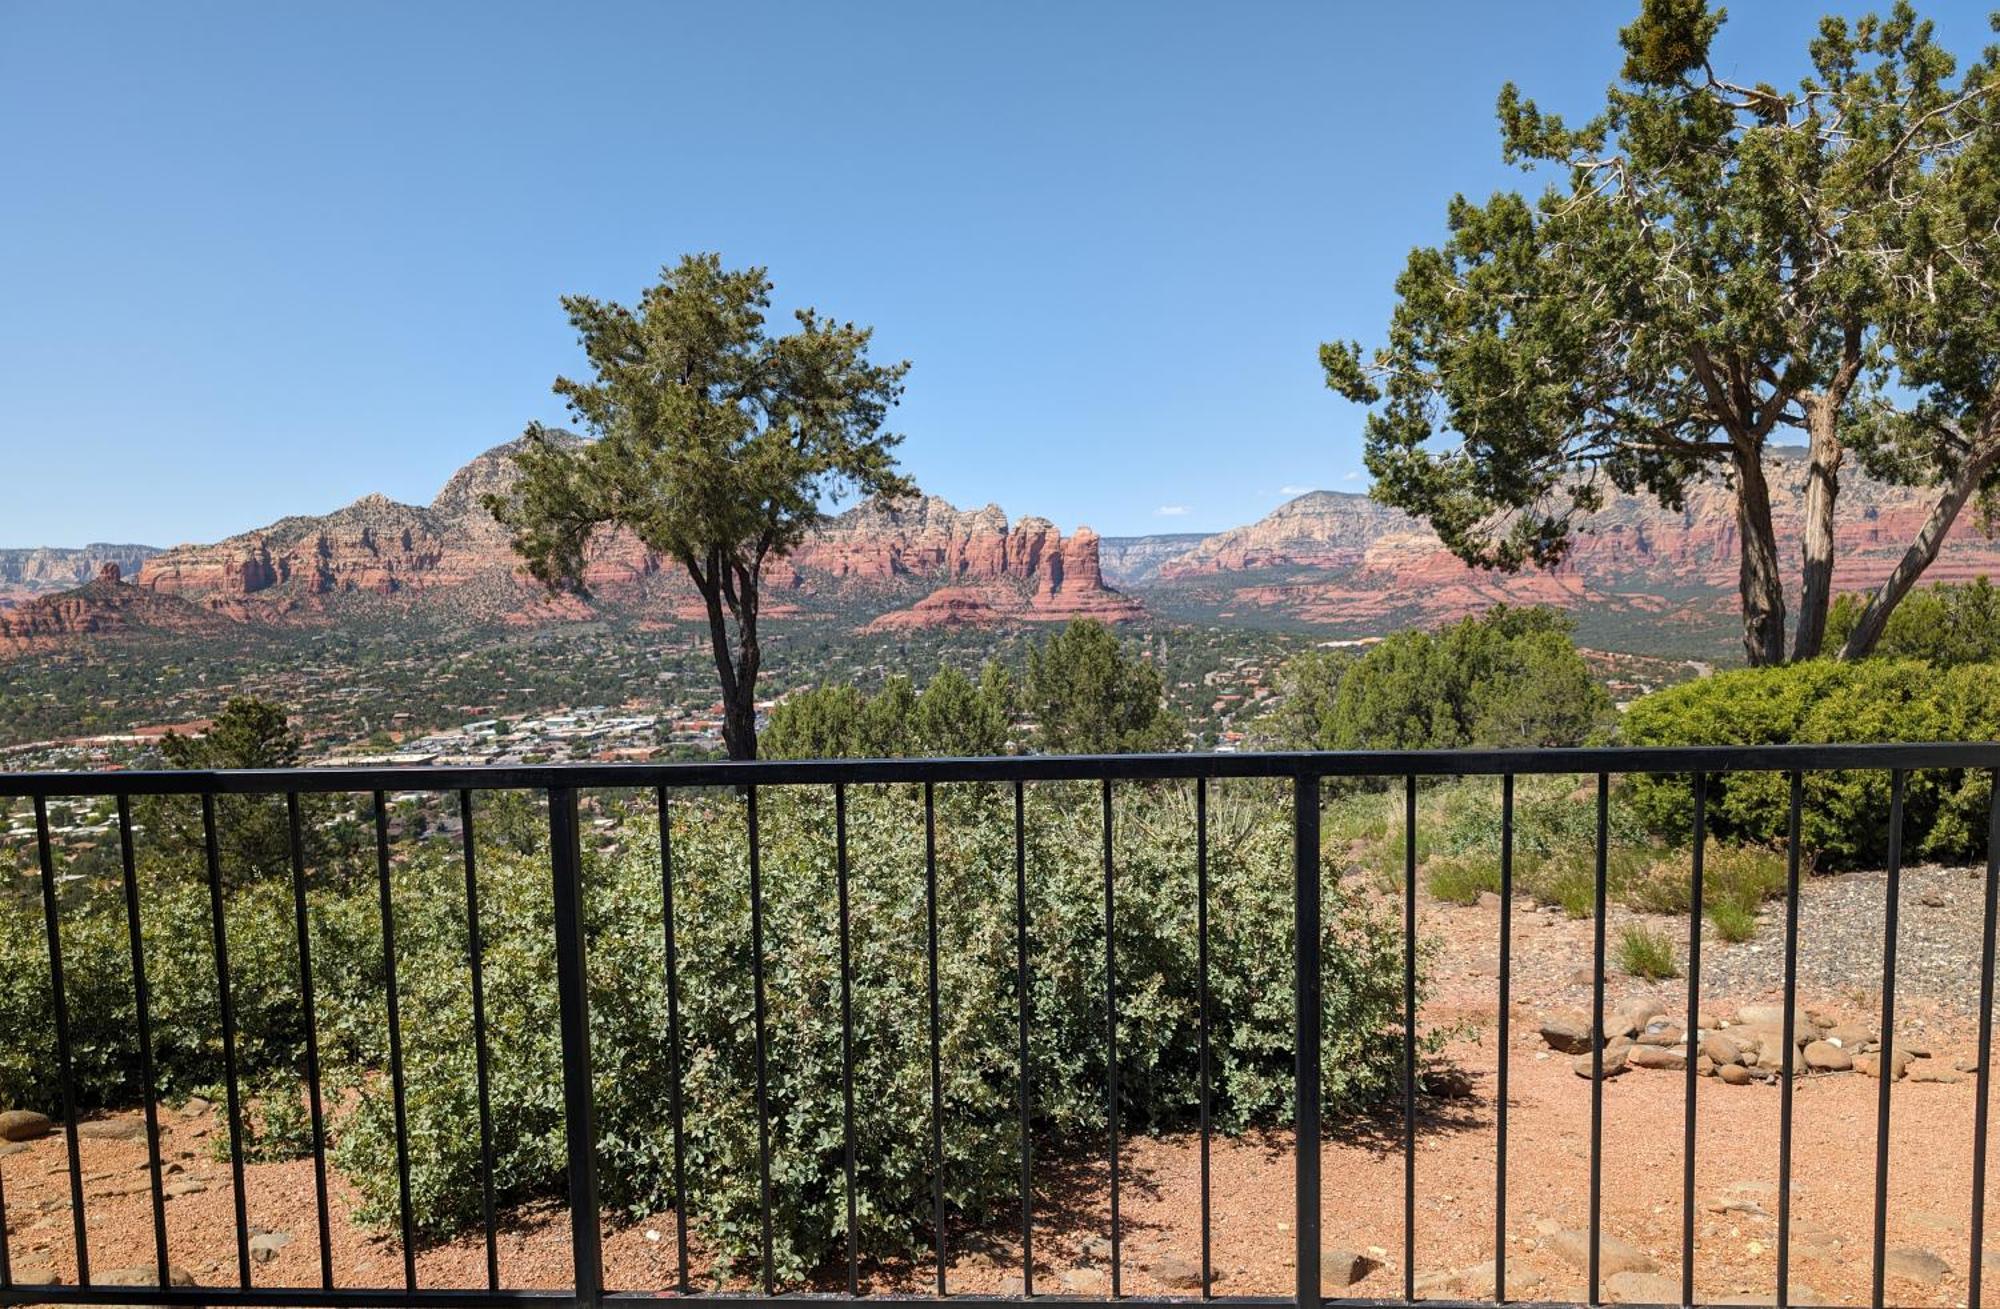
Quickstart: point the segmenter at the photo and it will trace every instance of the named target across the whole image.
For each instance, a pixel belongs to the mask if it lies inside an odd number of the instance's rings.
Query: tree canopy
[[[1547,607],[1516,608],[1500,605],[1436,631],[1406,631],[1390,636],[1356,659],[1311,652],[1288,661],[1280,676],[1286,699],[1271,723],[1281,745],[1293,749],[1420,749],[1477,746],[1571,746],[1583,744],[1612,720],[1612,703],[1573,644],[1571,619]]]
[[[786,697],[771,712],[760,743],[765,754],[778,758],[864,758],[989,756],[1007,753],[1012,743],[1015,701],[1012,679],[1003,665],[989,660],[976,683],[951,664],[943,665],[919,694],[906,676],[890,677],[878,693],[868,697],[849,684],[809,688]]]
[[[1944,363],[1970,350],[1947,343],[1962,307],[1918,311],[1945,259],[1923,256],[1921,234],[1947,228],[1972,245],[1968,172],[1991,146],[1987,64],[1951,85],[1955,62],[1905,3],[1885,17],[1825,18],[1809,50],[1813,72],[1790,92],[1718,78],[1708,56],[1724,15],[1700,0],[1648,0],[1621,38],[1627,58],[1601,112],[1577,127],[1506,86],[1497,105],[1505,159],[1554,179],[1534,201],[1514,191],[1449,204],[1447,240],[1409,255],[1385,344],[1368,355],[1352,340],[1321,347],[1328,385],[1367,406],[1366,459],[1379,498],[1427,519],[1448,547],[1472,564],[1510,570],[1559,562],[1612,488],[1681,508],[1694,481],[1719,477],[1734,492],[1745,650],[1753,665],[1785,659],[1787,609],[1765,457],[1780,427],[1804,432],[1808,446],[1796,657],[1819,654],[1831,592],[1838,477],[1849,439],[1903,455],[1871,457],[1869,468],[1916,483],[1937,480],[1951,461],[1916,436],[1949,410],[1963,427],[1975,368]],[[1896,373],[1924,390],[1927,404],[1901,422],[1888,420]]]
[[[1128,650],[1104,624],[1079,618],[1030,650],[1025,685],[1027,711],[1037,724],[1038,744],[1046,753],[1101,754],[1158,751],[1179,747],[1186,729],[1165,703],[1162,680],[1155,666]]]
[[[558,376],[553,389],[594,439],[578,445],[532,423],[515,458],[521,475],[510,492],[485,499],[534,576],[551,588],[587,594],[587,548],[600,529],[625,529],[652,551],[681,564],[703,600],[722,692],[725,743],[733,759],[756,755],[754,688],[762,664],[758,630],[763,569],[824,520],[827,499],[846,492],[898,497],[915,490],[892,460],[899,437],[883,427],[900,394],[908,363],[876,364],[867,357],[873,329],[827,319],[811,308],[796,311],[796,331],[776,336],[765,327],[772,287],[763,268],[725,270],[718,255],[687,255],[644,291],[635,308],[576,294],[562,299],[591,371],[585,381]]]

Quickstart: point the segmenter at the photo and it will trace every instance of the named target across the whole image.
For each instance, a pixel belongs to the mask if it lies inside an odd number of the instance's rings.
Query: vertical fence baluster
[[[150,1012],[151,1000],[146,971],[137,879],[134,840],[129,797],[120,794],[116,801],[122,877],[133,980],[148,1151],[149,1181],[152,1203],[156,1271],[161,1287],[170,1284],[156,1085]]]
[[[333,1288],[332,1255],[325,1146],[324,1111],[317,1037],[315,990],[313,979],[301,808],[298,792],[288,792],[286,797],[296,948],[299,960],[302,1012],[304,1025],[309,1117],[312,1138],[319,1259],[322,1288]]]
[[[751,903],[753,997],[756,1070],[756,1102],[759,1138],[760,1224],[763,1293],[773,1295],[775,1284],[769,1095],[767,1016],[758,789],[753,785],[747,789],[747,826]]]
[[[1294,777],[1295,945],[1294,1003],[1295,1007],[1295,1298],[1300,1309],[1320,1304],[1321,1177],[1320,1168],[1322,998],[1321,993],[1320,813],[1319,778],[1302,773]]]
[[[1114,1299],[1121,1295],[1122,1236],[1120,1206],[1120,1088],[1118,1073],[1118,1024],[1114,900],[1114,845],[1111,779],[1106,777],[1101,785],[1104,891],[1107,1092],[1110,1197],[1111,1294]]]
[[[843,1152],[847,1229],[847,1291],[850,1296],[858,1296],[858,1203],[856,1189],[856,1148],[855,1135],[850,902],[845,785],[837,782],[834,787],[840,978],[842,1087],[843,1099]]]
[[[1513,887],[1514,804],[1515,778],[1509,773],[1502,779],[1502,817],[1500,863],[1500,891],[1497,1104],[1496,1110],[1497,1128],[1495,1172],[1496,1180],[1494,1302],[1503,1304],[1506,1299],[1507,1158],[1511,987],[1511,926]]]
[[[1207,778],[1196,778],[1197,888],[1197,956],[1199,1023],[1199,1081],[1201,1288],[1204,1299],[1212,1296],[1211,1151],[1211,1100],[1209,968]]]
[[[1403,964],[1404,968],[1404,1023],[1403,1044],[1404,1120],[1404,1299],[1415,1299],[1416,1138],[1417,1024],[1416,980],[1417,916],[1417,779],[1412,775],[1405,777],[1405,848]]]
[[[1592,1041],[1591,1115],[1589,1157],[1589,1212],[1588,1303],[1600,1304],[1603,1061],[1605,1045],[1605,998],[1607,885],[1608,867],[1608,774],[1600,773],[1597,778],[1593,917],[1594,923],[1591,1027]]]
[[[1696,771],[1691,780],[1693,814],[1687,1010],[1684,1031],[1686,1043],[1684,1107],[1682,1226],[1682,1304],[1694,1305],[1695,1197],[1697,1117],[1697,1062],[1702,1035],[1699,1021],[1702,929],[1706,827],[1705,803],[1706,795],[1705,774]]]
[[[240,1089],[237,1070],[235,1013],[229,969],[215,801],[213,792],[201,795],[206,871],[209,886],[213,944],[224,1045],[226,1104],[229,1130],[239,1282],[246,1289],[251,1283]]]
[[[82,1288],[90,1285],[82,1168],[66,995],[57,888],[45,798],[37,796],[34,802],[37,847],[48,949],[58,1067],[70,1177],[71,1212],[78,1283]]]
[[[591,1309],[603,1304],[604,1286],[594,1115],[594,1092],[586,970],[587,948],[581,879],[581,844],[576,789],[557,785],[548,790],[550,847],[563,1078],[566,1150],[574,1292],[580,1306]]]
[[[415,1239],[411,1184],[404,1068],[403,1063],[388,830],[387,795],[379,789],[373,793],[379,909],[382,925],[384,979],[389,1041],[391,1084],[396,1144],[400,1226],[405,1284],[407,1290],[416,1290]]]
[[[936,1284],[939,1297],[946,1295],[947,1250],[943,1183],[944,1163],[942,1124],[941,1017],[939,996],[937,876],[934,786],[926,781],[923,787],[925,857],[927,981],[930,1057],[932,1156],[932,1186]]]
[[[1804,776],[1798,770],[1790,773],[1787,838],[1787,881],[1784,961],[1783,1036],[1778,1193],[1777,1270],[1776,1306],[1783,1309],[1789,1304],[1790,1208],[1794,1080],[1797,1051],[1795,1039],[1797,972],[1797,942],[1801,861],[1800,850]]]
[[[0,1164],[0,1289],[10,1288],[13,1284],[10,1249],[10,1239],[5,1198],[4,1175],[4,1164]]]
[[[665,786],[655,788],[656,811],[660,840],[664,946],[667,998],[669,1075],[674,1157],[674,1184],[678,1289],[683,1295],[690,1291],[690,1270],[685,1172],[683,1073],[671,819]]]
[[[1967,1306],[1971,1309],[1981,1309],[1988,1122],[1989,1069],[1995,973],[1996,907],[2000,907],[2000,769],[1989,774],[1989,849],[1984,902],[1975,1113]]]
[[[482,1166],[481,1191],[485,1254],[488,1290],[499,1290],[493,1135],[490,1096],[490,1060],[484,1000],[483,947],[477,880],[473,797],[469,788],[458,791],[467,914],[467,935],[475,1047],[475,1063]]]
[[[1029,940],[1025,856],[1025,807],[1024,784],[1018,780],[1013,783],[1017,974],[1018,1062],[1021,1174],[1022,1295],[1033,1296],[1032,1195],[1032,1101],[1029,1036],[1032,1005],[1029,965]]]
[[[1872,1276],[1872,1309],[1883,1309],[1884,1302],[1891,1087],[1895,1074],[1894,1007],[1897,957],[1900,883],[1906,774],[1900,768],[1892,771],[1891,804],[1885,896],[1885,930],[1880,1040],[1877,1055],[1878,1089]]]

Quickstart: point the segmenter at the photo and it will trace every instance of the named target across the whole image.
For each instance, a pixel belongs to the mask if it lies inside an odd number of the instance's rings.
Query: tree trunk
[[[756,636],[754,606],[747,619],[739,608],[738,625],[744,635],[749,676],[740,676],[741,665],[731,648],[728,617],[724,609],[724,570],[730,566],[717,552],[710,555],[706,569],[692,559],[682,560],[705,602],[713,657],[717,668],[723,708],[723,736],[726,753],[730,760],[754,760],[757,750],[755,723]]]
[[[1839,469],[1844,453],[1837,430],[1837,400],[1827,394],[1804,396],[1809,437],[1808,471],[1804,506],[1802,595],[1792,657],[1799,660],[1815,658],[1821,653],[1830,605],[1835,550],[1834,531]]]
[[[2000,459],[2000,442],[1996,442],[1964,462],[1940,494],[1923,525],[1892,573],[1870,598],[1839,655],[1843,661],[1867,657],[1877,645],[1894,610],[1938,554],[1960,510]]]
[[[1740,540],[1739,584],[1746,655],[1750,666],[1780,665],[1785,659],[1785,603],[1777,548],[1772,523],[1768,485],[1761,461],[1761,444],[1738,440],[1733,459],[1737,481],[1736,514]]]

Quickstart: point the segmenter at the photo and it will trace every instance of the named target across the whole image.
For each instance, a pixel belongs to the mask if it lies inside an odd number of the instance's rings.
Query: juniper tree
[[[846,492],[899,498],[915,488],[895,467],[892,451],[901,438],[882,428],[909,364],[875,364],[867,357],[873,329],[831,321],[810,308],[796,312],[797,331],[774,336],[765,329],[772,287],[763,268],[725,270],[716,254],[686,256],[643,293],[635,308],[580,295],[562,299],[591,367],[587,381],[558,376],[553,388],[594,440],[567,443],[540,424],[530,424],[515,459],[520,475],[511,492],[485,498],[534,577],[551,589],[586,594],[587,547],[600,530],[621,529],[684,569],[703,602],[722,694],[725,745],[731,759],[755,758],[755,687],[761,665],[759,621],[763,572],[824,519],[827,498]]]
[[[1887,358],[1883,325],[1902,314],[1893,243],[1915,208],[1932,203],[1931,173],[1967,91],[1947,87],[1953,63],[1905,4],[1885,18],[1825,19],[1810,49],[1813,73],[1791,92],[1717,78],[1707,54],[1725,15],[1699,0],[1645,0],[1639,19],[1620,33],[1627,60],[1602,112],[1577,128],[1506,86],[1498,99],[1505,159],[1561,178],[1532,202],[1516,192],[1450,204],[1448,240],[1409,255],[1385,346],[1365,358],[1358,342],[1330,343],[1320,352],[1330,387],[1369,406],[1365,453],[1378,497],[1428,520],[1452,551],[1473,564],[1510,570],[1558,562],[1611,486],[1681,509],[1692,482],[1718,476],[1732,488],[1740,548],[1739,585],[1746,654],[1753,665],[1785,659],[1786,592],[1772,518],[1765,454],[1778,427],[1801,429],[1809,441],[1796,658],[1819,653],[1831,589],[1843,426],[1857,411],[1876,408]]]

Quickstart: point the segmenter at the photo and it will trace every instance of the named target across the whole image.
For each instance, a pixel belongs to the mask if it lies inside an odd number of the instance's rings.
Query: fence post
[[[1294,778],[1295,892],[1295,1160],[1296,1300],[1301,1309],[1320,1303],[1321,1174],[1320,1167],[1322,982],[1320,880],[1320,801],[1318,776],[1301,774]]]
[[[578,1304],[593,1307],[603,1303],[603,1273],[593,1108],[593,1095],[581,882],[581,857],[576,790],[569,786],[550,787],[548,801],[560,1015],[567,1156],[575,1291]]]

